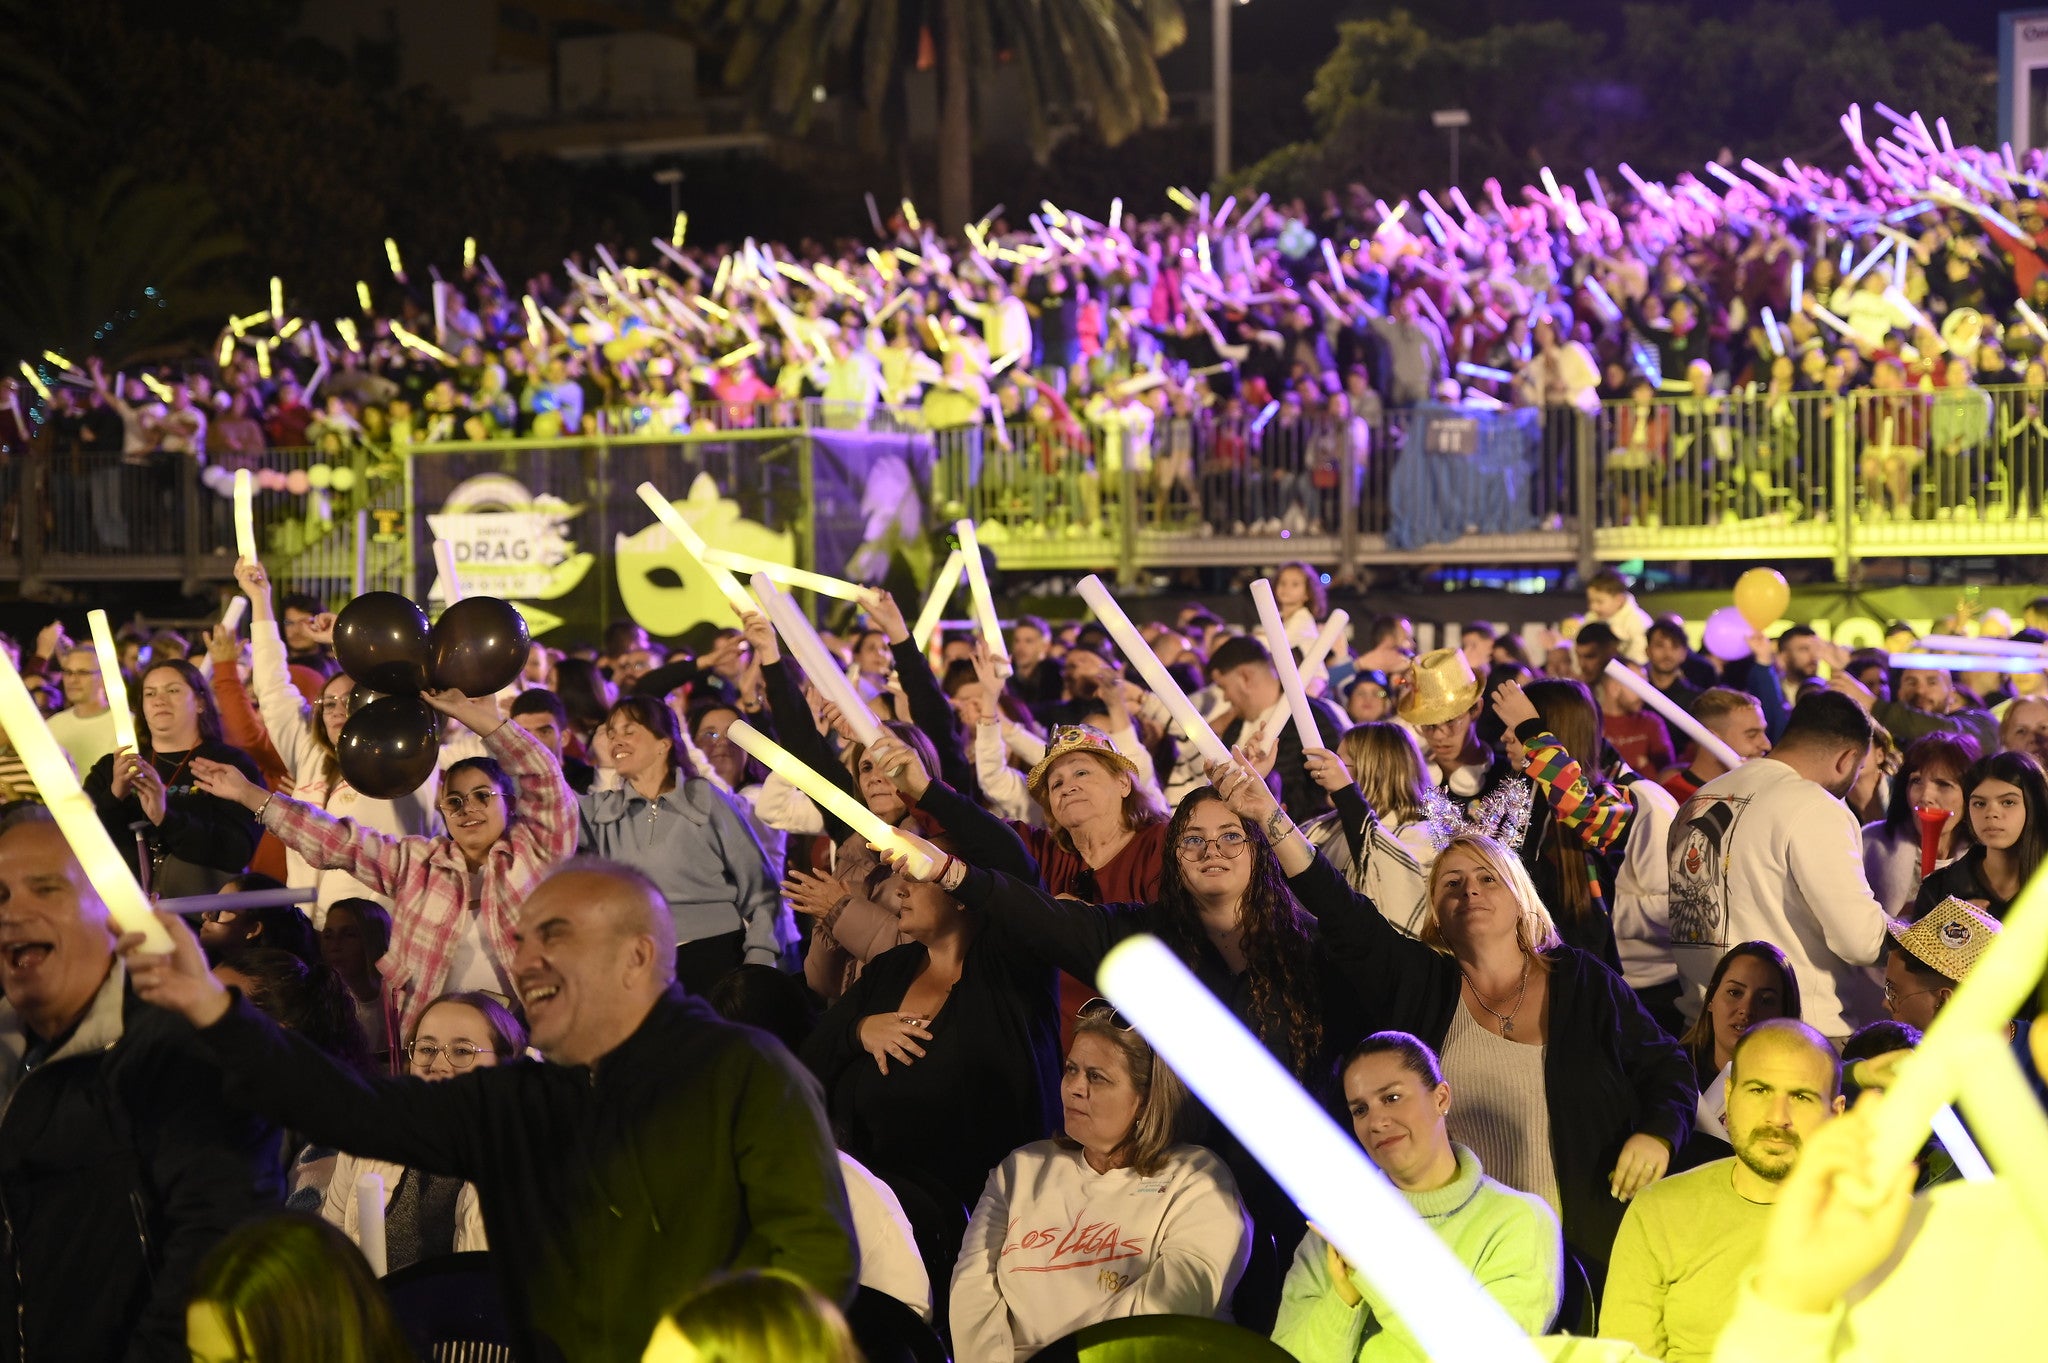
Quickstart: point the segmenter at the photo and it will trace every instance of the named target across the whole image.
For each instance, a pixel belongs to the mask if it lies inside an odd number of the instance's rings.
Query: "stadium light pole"
[[[1249,3],[1249,0],[1212,0],[1212,98],[1213,120],[1213,179],[1219,183],[1229,174],[1231,167],[1231,55],[1230,26],[1232,5]]]

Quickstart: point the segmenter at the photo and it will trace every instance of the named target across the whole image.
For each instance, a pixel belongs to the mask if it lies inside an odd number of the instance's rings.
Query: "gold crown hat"
[[[1479,698],[1481,688],[1469,661],[1459,649],[1444,648],[1422,654],[1413,666],[1414,689],[1400,704],[1398,712],[1401,719],[1415,726],[1445,723],[1469,711]]]
[[[1952,896],[1943,899],[1916,923],[1892,919],[1887,926],[1893,940],[1932,970],[1953,981],[1962,981],[2000,932],[2000,922],[1964,900]]]
[[[1043,804],[1043,786],[1052,766],[1058,759],[1076,752],[1091,753],[1109,763],[1115,771],[1135,777],[1138,770],[1137,763],[1116,749],[1105,731],[1086,724],[1057,725],[1044,755],[1030,770],[1026,778],[1027,790]]]

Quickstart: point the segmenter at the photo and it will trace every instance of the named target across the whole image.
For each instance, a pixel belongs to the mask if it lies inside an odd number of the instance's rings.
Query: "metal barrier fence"
[[[1863,556],[1972,557],[2048,553],[2048,385],[1989,388],[1676,396],[1602,404],[1596,411],[1429,407],[1353,417],[1343,409],[1157,415],[1136,404],[1062,422],[1026,420],[926,431],[918,410],[816,399],[700,405],[674,430],[668,409],[593,413],[583,439],[505,439],[268,452],[257,458],[258,514],[275,577],[327,598],[345,594],[354,576],[358,512],[366,513],[371,585],[416,593],[429,513],[459,481],[495,470],[531,492],[599,508],[583,539],[609,549],[615,495],[647,477],[679,496],[703,472],[753,521],[795,531],[800,560],[815,552],[811,433],[927,434],[931,441],[930,518],[974,517],[1006,569],[1116,569],[1127,581],[1150,569],[1251,565],[1302,557],[1334,569],[1376,564],[1572,563],[1587,571],[1602,561],[1828,559],[1846,582]],[[0,465],[0,575],[33,596],[47,583],[175,578],[194,591],[232,571],[228,474],[188,457],[34,454]]]

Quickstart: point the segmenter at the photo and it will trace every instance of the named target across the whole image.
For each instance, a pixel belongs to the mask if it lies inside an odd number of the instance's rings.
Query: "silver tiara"
[[[1529,829],[1535,792],[1534,783],[1526,777],[1514,777],[1502,783],[1486,795],[1464,806],[1448,797],[1439,789],[1430,789],[1423,802],[1424,817],[1433,845],[1440,851],[1458,834],[1479,833],[1514,851],[1519,851]]]

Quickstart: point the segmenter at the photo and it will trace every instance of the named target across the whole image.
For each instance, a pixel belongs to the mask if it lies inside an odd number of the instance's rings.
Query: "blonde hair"
[[[1564,945],[1553,920],[1521,860],[1492,838],[1475,832],[1460,832],[1448,840],[1429,869],[1426,916],[1418,937],[1427,945],[1447,956],[1452,952],[1442,936],[1436,905],[1438,888],[1454,852],[1462,850],[1474,857],[1511,891],[1521,911],[1516,933],[1522,949],[1532,956],[1538,969],[1548,969],[1542,952]]]
[[[1138,1094],[1140,1106],[1130,1134],[1120,1148],[1127,1157],[1127,1166],[1142,1176],[1151,1177],[1161,1170],[1171,1149],[1181,1142],[1191,1101],[1185,1086],[1136,1030],[1119,1026],[1110,1010],[1078,1016],[1072,1029],[1075,1040],[1086,1034],[1110,1041],[1123,1057],[1127,1073]],[[1077,1149],[1078,1143],[1062,1135],[1056,1139],[1064,1146]]]
[[[1387,721],[1359,723],[1344,734],[1337,746],[1338,755],[1353,773],[1368,805],[1383,823],[1392,828],[1424,819],[1428,787],[1424,754],[1413,731],[1403,724]]]
[[[698,1363],[758,1363],[771,1358],[779,1363],[858,1363],[862,1356],[839,1309],[805,1281],[785,1269],[761,1268],[714,1276],[669,1310],[657,1328],[656,1339],[660,1343],[664,1324],[692,1348]]]

